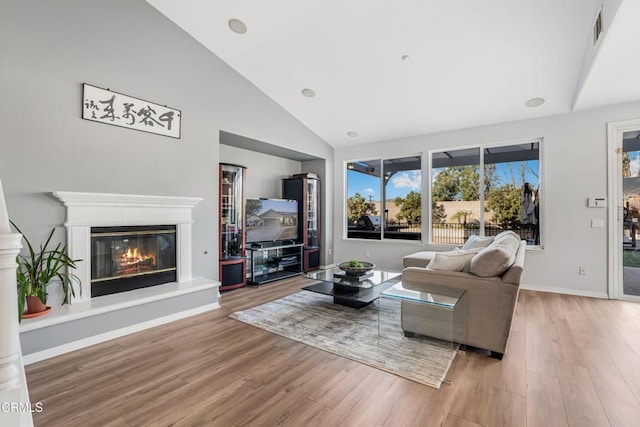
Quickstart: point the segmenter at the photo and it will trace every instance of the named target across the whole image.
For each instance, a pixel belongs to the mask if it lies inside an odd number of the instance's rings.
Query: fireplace
[[[61,305],[63,295],[59,288],[51,289],[49,300],[52,310],[51,315],[23,322],[20,326],[22,349],[29,363],[159,325],[219,307],[219,282],[208,278],[192,277],[192,210],[203,199],[192,197],[69,192],[58,191],[52,194],[66,207],[66,239],[69,257],[81,260],[73,272],[80,280],[80,289],[75,294],[72,305]],[[109,286],[112,294],[100,296],[103,287]],[[134,286],[130,283],[143,280]],[[144,282],[152,277],[153,282]]]
[[[176,225],[156,225],[146,226],[91,227],[91,297],[95,297],[173,282],[177,281],[176,256]]]
[[[66,217],[67,239],[69,255],[72,259],[81,259],[75,273],[80,279],[82,286],[81,290],[73,300],[90,301],[94,295],[92,291],[94,274],[91,233],[109,227],[113,231],[119,229],[130,231],[129,227],[143,227],[141,231],[150,231],[154,229],[163,228],[168,225],[174,227],[175,233],[162,233],[173,235],[175,244],[174,273],[168,272],[174,276],[173,282],[181,288],[183,284],[189,286],[192,280],[192,210],[202,199],[200,198],[140,195],[96,193],[58,192],[53,193],[66,207]],[[106,273],[106,260],[99,270],[101,279],[107,279],[115,269]],[[152,295],[154,286],[143,285],[148,291],[144,295]],[[127,295],[119,292],[112,297],[117,297]],[[111,248],[111,243],[105,243],[104,248]],[[137,276],[145,276],[148,271],[143,271]],[[132,248],[132,257],[136,248]],[[135,301],[140,296],[133,296]],[[110,280],[103,280],[107,284]],[[118,255],[109,253],[109,256]],[[110,299],[111,295],[104,298]]]

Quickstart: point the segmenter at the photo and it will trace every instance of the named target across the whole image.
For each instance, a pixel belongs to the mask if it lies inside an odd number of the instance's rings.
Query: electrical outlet
[[[369,257],[370,255],[370,254],[369,250],[366,250],[365,253],[365,257]]]
[[[328,251],[328,255],[332,255],[332,248],[329,248]]]
[[[583,276],[587,274],[586,269],[587,268],[583,266],[579,266],[578,270],[578,274]]]

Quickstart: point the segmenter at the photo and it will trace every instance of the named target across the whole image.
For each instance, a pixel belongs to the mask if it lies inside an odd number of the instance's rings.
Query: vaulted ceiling
[[[426,0],[327,0],[314,2],[295,0],[180,0],[146,0],[326,141],[336,147],[557,114],[603,105],[640,99],[639,68],[640,26],[634,21],[640,11],[637,0],[486,0],[461,0],[453,2]],[[594,48],[593,26],[601,6],[606,30]],[[228,23],[235,18],[247,26],[244,35],[233,32]],[[525,105],[531,98],[543,98],[545,102],[536,108]],[[303,96],[302,89],[312,89],[314,97]]]

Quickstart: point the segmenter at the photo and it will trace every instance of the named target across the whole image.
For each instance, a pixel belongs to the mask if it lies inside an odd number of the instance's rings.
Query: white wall
[[[586,82],[593,67],[596,57],[604,42],[619,10],[624,0],[600,0],[596,2],[596,7],[594,11],[590,29],[586,37],[586,47],[580,74],[576,89],[576,93],[574,101],[575,106],[580,98],[582,90]],[[593,43],[593,26],[600,11],[602,11],[602,31],[596,44]]]
[[[523,279],[523,286],[544,290],[605,297],[607,292],[607,229],[590,227],[592,217],[607,220],[608,209],[587,209],[587,197],[607,197],[607,157],[606,122],[640,118],[640,103],[631,103],[575,113],[434,134],[345,148],[335,149],[334,200],[334,245],[336,262],[356,257],[366,259],[365,252],[369,250],[371,262],[390,268],[400,268],[402,256],[420,250],[428,250],[425,244],[409,243],[347,240],[343,238],[343,214],[345,210],[344,185],[344,162],[377,155],[397,157],[421,151],[426,155],[432,149],[542,137],[542,182],[543,188],[541,216],[544,250],[527,252],[525,273]],[[587,276],[578,275],[578,266],[587,266]]]
[[[53,190],[204,197],[203,201],[193,211],[193,276],[217,278],[218,191],[219,135],[220,129],[263,141],[273,141],[282,146],[320,158],[332,158],[332,148],[231,68],[144,1],[115,0],[106,2],[71,0],[41,1],[3,1],[0,17],[0,51],[3,55],[0,70],[0,170],[10,216],[36,244],[40,242],[52,227],[58,227],[57,238],[64,240],[65,211],[61,203],[50,195]],[[182,139],[175,139],[80,119],[83,81],[129,95],[182,110]],[[291,164],[283,174],[295,168]]]

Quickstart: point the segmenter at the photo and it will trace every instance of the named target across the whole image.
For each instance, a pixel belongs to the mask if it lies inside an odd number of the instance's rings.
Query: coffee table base
[[[346,306],[358,309],[364,307],[379,298],[380,294],[400,280],[400,276],[370,288],[356,290],[353,292],[346,291],[343,286],[335,287],[333,283],[325,282],[320,282],[301,288],[304,290],[332,296],[335,304]]]
[[[336,304],[354,308],[359,309],[368,305],[373,301],[367,302],[362,302],[354,299],[336,296],[334,296],[333,299],[333,303]]]

